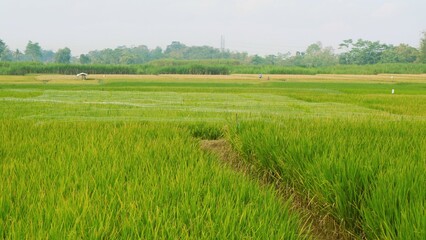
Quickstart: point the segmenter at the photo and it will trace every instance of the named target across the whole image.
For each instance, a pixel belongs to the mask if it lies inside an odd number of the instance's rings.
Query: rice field
[[[271,75],[258,79],[257,75],[200,76],[184,75],[90,75],[86,81],[63,75],[27,75],[23,76],[0,76],[0,237],[8,239],[36,238],[73,239],[79,238],[200,239],[331,239],[335,238],[374,239],[426,239],[426,75]],[[318,216],[329,216],[346,234],[340,235],[317,234],[319,226],[304,206],[295,207],[295,201],[307,202]],[[202,148],[203,141],[221,139],[231,145],[232,153],[215,154]],[[239,156],[238,160],[254,172],[237,170],[222,161],[225,155]],[[281,194],[276,185],[291,189],[290,194]]]

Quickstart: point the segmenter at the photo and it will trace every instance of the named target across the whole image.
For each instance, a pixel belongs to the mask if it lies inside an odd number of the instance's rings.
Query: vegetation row
[[[190,61],[179,61],[161,60],[146,64],[140,65],[95,65],[65,64],[25,62],[0,62],[0,75],[50,74],[76,74],[81,72],[85,72],[91,74],[185,74],[208,75],[247,74],[303,74],[307,75],[322,74],[367,74],[371,75],[378,74],[422,74],[426,73],[426,64],[385,64],[363,65],[339,65],[323,67],[311,67],[281,66],[265,65],[259,66],[242,64],[237,61],[224,62],[220,60]]]
[[[405,43],[395,45],[361,39],[355,40],[350,39],[344,40],[339,45],[339,53],[336,53],[332,47],[324,47],[321,42],[317,42],[310,45],[304,50],[299,50],[294,53],[288,52],[281,52],[264,56],[254,55],[250,55],[246,52],[231,51],[226,49],[220,49],[209,46],[188,46],[182,43],[174,41],[164,49],[158,47],[154,49],[150,49],[144,45],[132,47],[121,46],[113,49],[109,48],[100,50],[94,50],[76,57],[71,55],[71,50],[67,47],[55,51],[43,49],[37,42],[29,41],[24,51],[18,49],[12,50],[0,38],[0,61],[19,62],[31,61],[34,62],[56,63],[105,64],[122,64],[126,65],[141,64],[145,64],[157,60],[169,59],[182,60],[203,60],[214,59],[237,60],[245,64],[252,65],[294,66],[307,67],[317,67],[332,66],[340,64],[347,65],[364,65],[382,63],[426,63],[426,32],[423,32],[418,49]],[[277,49],[279,52],[283,49]]]

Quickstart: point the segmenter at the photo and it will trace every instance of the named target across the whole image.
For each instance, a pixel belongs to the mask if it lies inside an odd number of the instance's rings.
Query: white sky
[[[97,49],[112,48],[124,45],[128,46],[147,45],[151,50],[157,46],[164,48],[173,41],[179,41],[187,45],[207,45],[219,48],[221,35],[225,36],[226,49],[264,55],[305,50],[309,44],[320,41],[326,46],[336,47],[345,39],[362,39],[392,44],[406,43],[418,48],[422,30],[426,31],[426,0],[250,0],[38,0],[0,0],[0,38],[12,49],[24,49],[28,41],[38,42],[43,49],[55,50],[68,46],[74,55]]]

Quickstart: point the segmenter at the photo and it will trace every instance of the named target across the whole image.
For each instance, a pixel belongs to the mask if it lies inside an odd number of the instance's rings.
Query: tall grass
[[[72,75],[77,74],[83,72],[91,74],[137,74],[137,67],[129,65],[89,65],[67,64],[62,64],[50,63],[48,64],[40,63],[22,62],[12,63],[4,62],[0,64],[0,74],[5,75],[12,75],[39,74],[63,74]]]
[[[225,65],[205,65],[192,63],[190,64],[165,66],[147,65],[143,65],[138,68],[138,73],[141,74],[182,74],[205,75],[226,75],[230,73],[229,68]]]
[[[369,239],[426,239],[426,201],[426,190],[423,185],[426,181],[426,122],[363,120],[335,120],[313,119],[306,120],[284,119],[274,119],[269,122],[260,121],[242,122],[232,128],[229,138],[237,149],[252,163],[265,170],[274,174],[283,181],[290,183],[306,195],[313,196],[322,206],[324,211],[332,213],[336,220],[341,222],[359,236],[365,235]]]
[[[257,183],[220,166],[214,157],[201,152],[198,142],[185,127],[156,123],[145,123],[57,122],[20,121],[16,120],[0,120],[0,237],[8,239],[46,238],[65,239],[93,239],[97,238],[116,239],[214,239],[252,238],[261,239],[303,239],[307,237],[297,216],[289,213],[288,203],[280,203],[270,188],[261,189]]]
[[[45,74],[75,74],[83,72],[91,74],[185,74],[208,75],[224,75],[229,74],[229,67],[223,64],[218,65],[216,64],[200,63],[189,61],[191,62],[184,62],[181,64],[176,64],[172,65],[168,64],[162,65],[157,63],[142,65],[90,65],[68,64],[61,64],[25,63],[0,63],[0,74],[5,75]]]
[[[322,74],[366,74],[370,75],[387,73],[390,74],[422,74],[426,73],[426,64],[390,64],[358,65],[338,65],[318,68],[291,66],[261,65],[260,66],[243,64],[234,60],[204,60],[196,61],[174,60],[159,60],[141,65],[93,65],[42,63],[0,62],[0,74],[5,75],[19,75],[41,73],[64,74],[76,74],[82,72],[93,74],[187,74],[210,75],[245,74],[303,74],[307,75]]]
[[[308,67],[286,66],[265,66],[241,65],[232,67],[231,73],[252,74],[257,74],[261,73],[266,74],[300,74],[304,75],[327,74],[352,74],[365,75],[388,74],[422,74],[426,73],[426,64],[413,64],[384,64],[362,65],[338,65],[322,67]]]

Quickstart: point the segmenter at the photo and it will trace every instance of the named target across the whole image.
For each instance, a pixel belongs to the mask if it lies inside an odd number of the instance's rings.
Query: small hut
[[[86,79],[88,75],[87,73],[80,73],[76,75],[78,77],[82,79],[82,80],[86,80]]]

